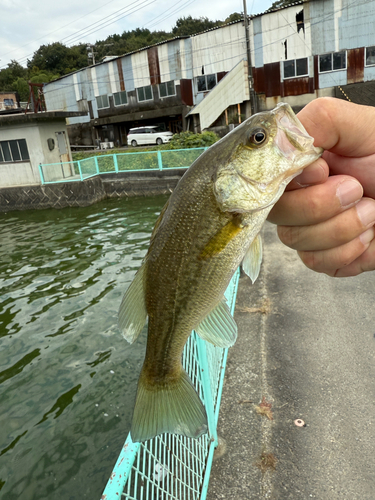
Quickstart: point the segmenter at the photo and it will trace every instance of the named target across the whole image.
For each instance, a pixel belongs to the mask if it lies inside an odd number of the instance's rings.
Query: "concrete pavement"
[[[266,224],[263,235],[264,245],[264,259],[260,277],[253,286],[247,276],[240,279],[235,316],[239,329],[239,339],[229,352],[219,423],[219,435],[222,440],[213,465],[207,500],[225,499],[248,500],[272,499],[283,500],[375,500],[375,272],[369,273],[354,278],[334,279],[309,271],[299,260],[296,253],[279,243],[274,225]],[[272,404],[273,420],[257,414],[256,408],[263,399]],[[268,453],[277,459],[276,468],[262,472],[256,464],[264,464]],[[301,418],[307,426],[299,427],[293,422]]]

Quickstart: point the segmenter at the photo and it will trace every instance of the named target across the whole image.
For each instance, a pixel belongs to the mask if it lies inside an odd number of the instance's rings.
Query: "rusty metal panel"
[[[119,80],[121,91],[125,91],[125,85],[123,73],[122,68],[122,63],[121,59],[117,59],[116,62],[117,62],[117,66],[119,78]]]
[[[280,96],[280,80],[281,82],[280,73],[280,62],[264,64],[264,71],[265,91],[266,97]]]
[[[282,97],[287,96],[295,96],[303,94],[309,93],[309,80],[310,80],[308,76],[304,77],[287,79],[283,81],[282,88],[282,94],[281,92]]]
[[[228,73],[224,71],[222,72],[217,73],[217,82],[218,82]]]
[[[192,81],[189,79],[180,79],[180,84],[181,100],[183,104],[191,106],[195,103],[193,103],[193,98]]]
[[[160,72],[160,69],[158,51],[158,47],[152,47],[147,50],[148,63],[149,67],[150,81],[151,85],[161,84]]]
[[[316,55],[314,57],[314,85],[315,89],[319,89],[319,57],[320,56]]]
[[[264,66],[257,68],[253,67],[253,72],[254,86],[255,92],[260,93],[264,93],[265,91]]]
[[[353,49],[347,51],[347,82],[348,84],[360,82],[363,82],[364,78],[364,49],[362,46],[361,48]]]

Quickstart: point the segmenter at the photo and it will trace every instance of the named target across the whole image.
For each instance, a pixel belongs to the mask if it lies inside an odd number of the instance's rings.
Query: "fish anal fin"
[[[225,348],[232,346],[235,342],[237,338],[237,326],[235,321],[231,314],[225,298],[203,319],[196,329],[196,332],[202,339],[207,341],[218,347]]]
[[[130,434],[133,442],[142,442],[164,433],[178,434],[192,438],[198,438],[207,431],[207,418],[205,408],[187,374],[182,368],[179,374],[173,381],[160,381],[156,384],[148,382],[144,369],[142,371],[139,379],[136,400]]]
[[[145,301],[144,278],[146,263],[143,263],[141,267],[137,272],[134,278],[124,296],[119,311],[119,325],[125,339],[130,343],[134,342],[142,330],[147,318],[147,313]]]
[[[262,260],[262,241],[260,235],[258,234],[253,241],[250,246],[244,257],[242,264],[242,268],[245,273],[249,276],[253,283],[255,282],[259,274]]]

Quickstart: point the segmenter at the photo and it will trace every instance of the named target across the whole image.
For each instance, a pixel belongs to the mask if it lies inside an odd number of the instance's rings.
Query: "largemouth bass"
[[[274,110],[253,115],[202,154],[185,173],[159,216],[152,234],[147,255],[123,299],[119,314],[119,324],[127,341],[134,342],[148,318],[148,334],[146,354],[139,380],[131,430],[132,441],[140,442],[166,432],[197,438],[207,431],[207,419],[204,407],[181,363],[182,350],[193,328],[204,339],[220,347],[228,347],[234,344],[237,336],[237,328],[224,298],[224,292],[240,263],[254,283],[258,275],[262,258],[262,248],[258,234],[270,210],[283,193],[287,184],[307,166],[322,154],[322,150],[313,146],[313,139],[307,133],[289,105],[281,103]]]

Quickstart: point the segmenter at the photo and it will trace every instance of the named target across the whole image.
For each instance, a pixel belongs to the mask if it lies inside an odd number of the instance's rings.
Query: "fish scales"
[[[313,147],[313,142],[288,105],[280,104],[272,111],[253,116],[202,154],[183,176],[163,210],[154,228],[148,252],[140,269],[125,295],[120,308],[119,323],[127,340],[133,342],[140,332],[148,315],[148,335],[145,359],[139,380],[131,430],[132,441],[144,441],[166,431],[192,437],[198,437],[207,431],[207,420],[204,407],[181,363],[182,350],[193,328],[202,338],[221,347],[228,347],[236,341],[237,329],[224,298],[224,293],[235,271],[243,260],[244,271],[255,281],[258,274],[262,256],[259,233],[268,214],[281,195],[290,180],[321,155],[322,149]]]

